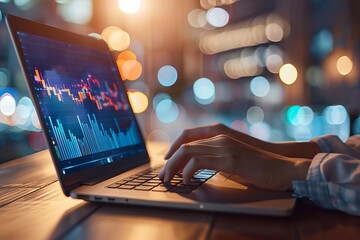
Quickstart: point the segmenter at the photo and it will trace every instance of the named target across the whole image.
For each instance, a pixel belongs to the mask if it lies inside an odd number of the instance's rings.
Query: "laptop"
[[[11,15],[7,15],[6,22],[31,96],[38,115],[59,180],[64,194],[73,198],[96,202],[102,202],[206,211],[238,213],[277,216],[286,216],[291,214],[295,204],[295,200],[290,192],[278,192],[263,190],[246,183],[238,177],[208,169],[199,170],[187,185],[182,184],[181,175],[177,176],[170,182],[164,183],[157,176],[165,163],[162,155],[154,155],[150,157],[142,134],[128,98],[127,92],[109,48],[103,40],[81,35]]]

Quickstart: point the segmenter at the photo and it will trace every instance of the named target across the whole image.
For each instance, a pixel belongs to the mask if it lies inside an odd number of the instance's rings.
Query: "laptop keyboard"
[[[183,184],[181,174],[175,175],[173,179],[169,182],[165,182],[158,178],[158,174],[162,171],[163,166],[158,166],[160,167],[153,168],[131,176],[124,179],[118,181],[112,184],[107,186],[107,188],[118,189],[134,190],[143,191],[166,192],[187,193],[191,192],[209,179],[217,173],[217,171],[213,170],[204,169],[198,170],[190,180],[188,184]]]

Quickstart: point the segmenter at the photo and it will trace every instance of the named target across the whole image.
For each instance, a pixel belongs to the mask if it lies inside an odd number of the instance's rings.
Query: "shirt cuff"
[[[323,208],[330,209],[334,209],[354,215],[360,216],[360,184],[349,186],[345,184],[339,184],[328,182],[301,181],[300,181],[293,181],[294,194],[296,198],[307,198],[313,201],[319,206]]]
[[[295,198],[307,198],[311,200],[321,207],[328,209],[335,209],[351,214],[356,215],[360,215],[360,183],[356,183],[352,185],[346,184],[340,184],[329,182],[321,172],[320,166],[322,162],[326,159],[329,154],[327,153],[320,153],[315,156],[311,163],[307,176],[307,180],[303,181],[297,180],[292,182],[294,193]]]
[[[325,179],[324,179],[323,175],[322,175],[320,166],[323,161],[329,154],[330,153],[318,153],[311,162],[307,175],[307,180],[310,181],[316,181],[323,182],[327,180]]]
[[[311,142],[313,142],[317,143],[322,151],[328,153],[336,152],[338,151],[337,148],[338,148],[344,144],[343,142],[338,136],[334,135],[327,135],[319,137],[318,137],[311,140]]]

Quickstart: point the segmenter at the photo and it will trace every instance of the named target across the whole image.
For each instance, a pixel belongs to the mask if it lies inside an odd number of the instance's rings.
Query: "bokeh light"
[[[248,127],[246,123],[244,121],[240,120],[234,120],[230,125],[231,128],[238,131],[246,133],[248,132]]]
[[[267,25],[265,31],[267,39],[273,42],[278,42],[282,40],[284,36],[284,32],[282,26],[281,26],[277,23],[271,23]]]
[[[158,72],[158,80],[160,84],[166,87],[172,86],[177,80],[178,76],[177,69],[172,66],[168,65],[164,65],[166,66],[161,67]]]
[[[340,125],[344,123],[348,117],[348,115],[347,111],[345,107],[341,105],[336,105],[334,106],[329,106],[324,109],[324,115],[327,123],[333,125]]]
[[[334,38],[331,32],[327,29],[321,29],[314,37],[311,43],[310,49],[312,54],[318,59],[322,59],[326,57],[327,55],[333,51],[334,47]]]
[[[256,76],[258,77],[253,78],[250,83],[250,89],[253,94],[258,97],[262,97],[266,96],[269,92],[270,90],[270,86],[269,82],[265,77],[261,76]]]
[[[64,20],[70,22],[78,24],[86,24],[91,20],[92,16],[93,9],[92,2],[91,0],[73,0],[71,1],[66,1],[63,3],[59,3],[57,7],[57,10],[60,16],[62,16]],[[20,0],[23,1],[25,0]],[[36,1],[31,1],[34,2]]]
[[[0,97],[0,112],[6,116],[10,116],[15,113],[16,107],[16,102],[14,98],[11,94],[7,93],[6,93]]]
[[[169,133],[168,135],[167,131],[160,129],[154,129],[149,133],[147,137],[147,141],[155,141],[164,143],[168,143],[170,142]]]
[[[36,2],[37,1],[29,0],[14,0],[14,4],[20,9],[24,11],[28,10],[35,6]]]
[[[265,33],[265,25],[261,24],[258,24],[254,26],[251,28],[252,35],[252,38],[257,44],[261,44],[267,41]]]
[[[121,75],[123,79],[124,80],[136,80],[141,76],[142,72],[142,67],[141,63],[136,60],[127,60],[122,64],[120,73],[123,75]]]
[[[124,13],[133,14],[137,13],[140,9],[141,5],[141,0],[119,0],[118,3],[120,10],[124,12]]]
[[[208,10],[206,16],[207,22],[211,25],[215,27],[225,27],[229,20],[229,15],[227,11],[221,8],[215,7]]]
[[[170,99],[164,99],[159,102],[156,107],[156,115],[159,120],[164,123],[171,123],[175,121],[178,118],[179,114],[179,109],[176,103],[174,102]]]
[[[39,132],[31,132],[28,137],[28,141],[29,145],[33,150],[38,151],[46,148],[46,144],[43,137],[43,134]]]
[[[130,43],[130,38],[129,34],[124,31],[121,31],[120,29],[117,31],[115,31],[109,34],[108,43],[111,49],[113,50],[120,51],[124,50],[129,47]]]
[[[111,26],[104,29],[101,34],[102,38],[106,41],[110,49],[111,50],[122,51],[128,48],[130,44],[130,37],[128,33],[119,28],[115,26]]]
[[[26,127],[29,127],[29,125],[31,122],[31,115],[34,110],[34,107],[30,98],[26,97],[22,97],[18,102],[18,104],[16,108],[15,117],[15,121],[17,125],[25,125],[25,127],[24,131],[25,130],[28,130]]]
[[[283,64],[283,58],[278,54],[270,54],[266,59],[266,66],[267,68],[270,72],[275,74],[278,73],[280,68]]]
[[[131,104],[133,110],[136,114],[144,112],[147,109],[148,105],[148,98],[144,93],[136,91],[137,92],[128,92],[129,100]]]
[[[119,54],[117,58],[117,61],[124,60],[122,61],[131,60],[137,60],[136,54],[133,52],[129,50],[125,51],[124,51]]]
[[[282,66],[279,71],[279,76],[282,82],[283,82],[288,85],[289,85],[293,84],[296,80],[298,75],[297,70],[292,64],[286,64]]]
[[[287,110],[286,114],[286,118],[287,122],[288,122],[292,125],[295,126],[299,125],[299,121],[297,120],[299,120],[297,116],[298,116],[298,113],[301,107],[297,105],[296,105],[289,107]]]
[[[263,109],[258,106],[251,106],[247,111],[246,117],[247,121],[251,124],[255,124],[263,122],[264,118],[264,113]]]
[[[137,58],[135,54],[131,51],[127,50],[122,52],[118,55],[117,60],[116,62],[121,76],[123,80],[136,80],[141,76],[142,72],[142,67],[141,63],[137,61]]]
[[[215,94],[215,86],[211,80],[207,78],[201,78],[197,80],[196,80],[193,86],[193,90],[196,97],[197,98],[201,100],[208,100],[214,98]]]
[[[206,13],[204,10],[200,9],[193,9],[188,15],[188,21],[189,25],[195,28],[201,28],[205,26],[207,22],[206,17]]]
[[[254,124],[250,125],[249,130],[250,135],[255,136],[260,139],[265,140],[269,140],[271,135],[271,129],[269,125],[267,123],[263,122],[261,122]]]
[[[34,126],[36,130],[39,131],[41,130],[41,125],[38,117],[36,111],[32,111],[31,118],[31,122],[33,126],[33,128]]]
[[[5,68],[0,68],[0,89],[1,87],[5,87],[7,86],[9,82],[9,78],[10,72]]]
[[[351,71],[353,67],[353,64],[350,58],[346,56],[341,56],[337,61],[337,71],[342,75],[348,75]]]
[[[310,125],[313,122],[314,118],[314,113],[312,109],[310,107],[306,106],[302,106],[297,110],[296,115],[297,122],[299,125],[306,126]]]
[[[169,96],[167,93],[159,93],[157,94],[153,97],[153,108],[156,109],[156,106],[163,100],[167,99],[171,100],[170,94]]]

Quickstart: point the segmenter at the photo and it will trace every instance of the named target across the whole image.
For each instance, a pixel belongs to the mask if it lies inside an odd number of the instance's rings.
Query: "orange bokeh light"
[[[136,60],[129,60],[127,61],[126,61],[122,64],[121,71],[123,78],[127,80],[137,80],[140,76],[142,73],[142,65]]]
[[[128,92],[129,100],[134,112],[136,114],[144,112],[147,108],[149,103],[148,98],[144,93],[137,91],[135,92]]]
[[[123,80],[136,80],[141,76],[142,72],[142,67],[141,63],[136,60],[136,54],[131,51],[125,51],[121,53],[120,53],[117,58],[117,65],[120,73]]]

